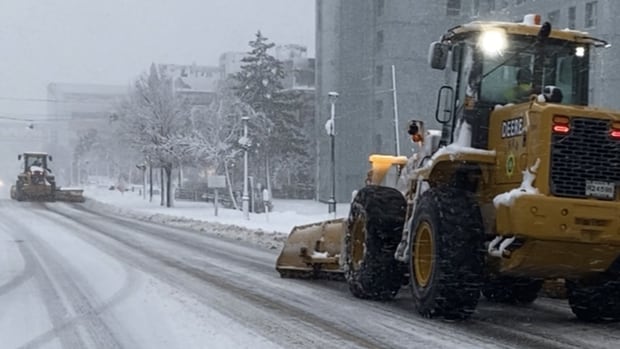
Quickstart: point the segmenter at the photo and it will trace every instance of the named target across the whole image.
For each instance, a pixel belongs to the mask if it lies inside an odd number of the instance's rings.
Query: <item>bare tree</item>
[[[171,207],[174,196],[172,188],[172,170],[184,162],[187,155],[187,148],[190,123],[189,111],[186,103],[174,93],[172,79],[158,71],[156,65],[152,64],[149,72],[138,79],[129,97],[119,108],[119,117],[123,125],[123,132],[125,137],[135,149],[148,158],[152,166],[161,168],[165,176],[165,188],[162,188],[162,196],[165,191],[166,198],[165,202],[167,207]]]

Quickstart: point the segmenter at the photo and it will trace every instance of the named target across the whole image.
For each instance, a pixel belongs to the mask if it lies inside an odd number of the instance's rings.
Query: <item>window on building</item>
[[[446,15],[449,16],[458,16],[460,15],[461,7],[461,1],[459,0],[448,0],[447,3]]]
[[[377,16],[381,16],[384,14],[385,4],[385,0],[377,0],[376,5],[377,6],[376,11]]]
[[[548,13],[547,17],[549,22],[552,26],[552,27],[556,27],[559,25],[560,17],[560,10],[556,10],[549,13]]]
[[[375,67],[375,84],[376,86],[380,86],[382,85],[383,75],[383,66],[381,65],[379,65]]]
[[[379,51],[383,49],[384,43],[384,34],[383,30],[381,30],[376,33],[376,40],[375,45],[376,51]]]
[[[494,11],[495,11],[495,0],[487,0],[487,7],[489,12]]]
[[[516,0],[516,5],[521,5],[521,4],[525,3],[525,0]]]
[[[480,13],[480,0],[473,0],[472,7],[472,16],[474,17],[478,17]]]
[[[382,148],[383,144],[382,137],[380,134],[376,134],[374,137],[374,152],[377,153],[382,153]]]
[[[383,100],[376,100],[375,103],[375,114],[377,119],[381,119],[383,118],[383,114],[384,106]]]
[[[576,7],[572,6],[574,7],[569,7],[568,12],[568,28],[571,29],[575,29],[576,27]]]
[[[509,4],[508,0],[499,0],[500,2],[500,9],[505,9],[507,8]]]
[[[585,12],[585,27],[587,28],[591,28],[596,26],[597,12],[597,1],[593,1],[593,2],[586,3]]]

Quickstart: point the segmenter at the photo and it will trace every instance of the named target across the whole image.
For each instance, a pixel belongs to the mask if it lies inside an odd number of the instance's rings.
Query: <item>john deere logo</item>
[[[513,153],[509,153],[506,160],[506,174],[510,177],[514,174],[515,166],[515,157]]]

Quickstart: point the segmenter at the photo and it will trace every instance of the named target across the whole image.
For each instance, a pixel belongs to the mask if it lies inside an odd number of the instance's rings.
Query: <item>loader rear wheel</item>
[[[402,286],[403,276],[406,272],[406,266],[393,257],[401,238],[406,212],[406,202],[402,194],[397,190],[392,188],[379,186],[366,186],[358,192],[351,206],[344,237],[343,254],[345,277],[351,292],[354,296],[362,299],[385,300],[393,298]]]
[[[484,256],[483,240],[484,232],[481,214],[477,203],[471,194],[463,190],[450,187],[431,188],[423,193],[418,202],[411,229],[412,235],[410,245],[411,257],[410,270],[412,295],[418,312],[425,317],[442,316],[447,319],[464,319],[470,317],[477,305],[483,280]]]
[[[566,285],[569,304],[573,313],[581,320],[591,322],[620,321],[620,278],[616,277],[612,279],[604,279],[593,282],[566,280]]]
[[[490,301],[513,304],[529,304],[534,302],[538,296],[538,294],[542,287],[543,283],[542,279],[521,278],[506,276],[489,276],[482,289],[482,294]]]

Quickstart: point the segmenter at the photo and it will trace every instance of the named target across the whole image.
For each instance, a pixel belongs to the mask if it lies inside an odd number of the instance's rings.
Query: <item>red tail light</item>
[[[620,139],[620,122],[616,121],[614,122],[612,122],[610,133],[609,133],[611,138],[618,139]]]
[[[561,124],[557,124],[553,126],[553,132],[555,133],[566,134],[570,132],[570,127],[567,125]]]
[[[568,134],[570,131],[570,119],[568,116],[558,115],[554,115],[553,119],[553,123],[552,130],[554,133],[563,134]]]

